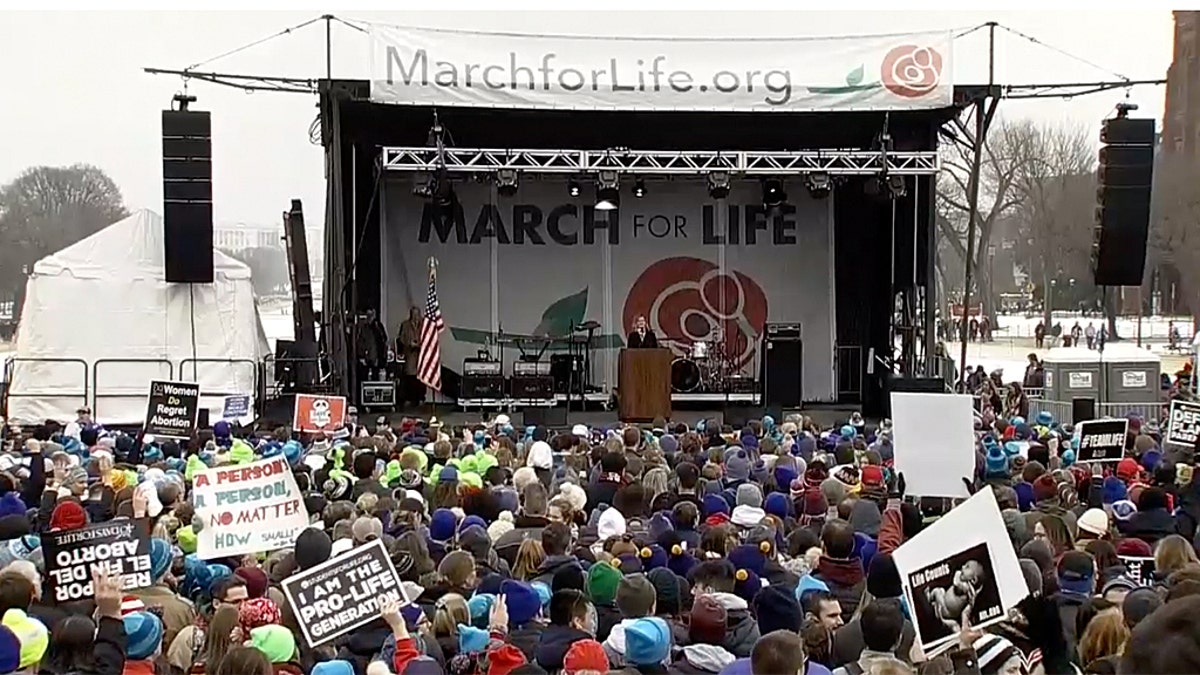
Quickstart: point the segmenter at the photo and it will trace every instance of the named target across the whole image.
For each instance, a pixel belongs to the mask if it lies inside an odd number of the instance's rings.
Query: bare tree
[[[84,163],[65,167],[34,167],[26,170],[9,184],[0,187],[0,289],[18,293],[23,286],[26,272],[38,259],[72,244],[128,215],[120,191],[112,180],[99,168]]]
[[[982,304],[984,313],[994,324],[996,303],[989,266],[985,264],[995,224],[1021,203],[1021,197],[1014,188],[1022,157],[1029,154],[1025,147],[1030,141],[1034,127],[1031,122],[1024,121],[1014,123],[1002,122],[993,128],[985,140],[980,173],[979,207],[976,219],[977,244],[973,264],[976,295]],[[943,144],[942,170],[937,179],[938,207],[935,216],[942,239],[949,243],[957,258],[957,264],[962,265],[966,258],[969,215],[968,197],[972,161],[973,130],[960,120],[954,120],[955,141]]]
[[[1022,259],[1030,261],[1029,274],[1041,285],[1045,301],[1043,319],[1048,331],[1051,325],[1052,292],[1050,282],[1065,274],[1070,277],[1083,276],[1089,260],[1094,218],[1096,148],[1087,129],[1079,124],[1029,126],[1028,141],[1020,147],[1024,154],[1019,159],[1013,190],[1022,199],[1018,211],[1022,226],[1018,242]]]

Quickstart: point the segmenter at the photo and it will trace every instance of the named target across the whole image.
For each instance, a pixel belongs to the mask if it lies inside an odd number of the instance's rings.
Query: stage
[[[582,91],[548,79],[545,89],[482,89],[448,76],[435,82],[412,78],[429,53],[413,44],[437,45],[446,62],[478,63],[492,45],[523,56],[545,36],[463,36],[405,28],[372,35],[380,69],[370,81],[329,81],[321,86],[321,118],[329,188],[324,289],[335,389],[358,398],[359,318],[370,309],[380,316],[391,347],[411,309],[422,310],[430,286],[429,262],[436,261],[438,296],[446,327],[440,338],[443,390],[467,417],[514,406],[503,398],[521,374],[551,375],[558,398],[577,384],[593,408],[613,403],[619,352],[639,316],[672,352],[673,401],[699,407],[692,416],[731,406],[766,408],[841,405],[879,415],[884,394],[875,354],[891,356],[899,324],[909,325],[908,350],[919,331],[933,352],[934,179],[938,169],[937,130],[960,110],[940,56],[919,91],[895,80],[906,49],[949,54],[947,35],[854,37],[848,71],[868,69],[864,82],[838,82],[845,74],[805,72],[814,82],[791,92],[805,99],[764,106],[755,96],[718,100],[692,94],[646,89],[637,97],[619,96],[604,88]],[[794,326],[802,345],[788,360],[771,362],[764,347],[770,327]],[[794,395],[770,400],[763,389],[765,375],[798,380]],[[587,61],[585,43],[560,36],[553,53]],[[725,54],[731,46],[721,42],[689,55],[712,67],[712,50]],[[480,373],[498,379],[484,388],[470,378]],[[571,370],[572,383],[541,368]],[[729,63],[761,57],[741,49]],[[692,49],[665,42],[655,49]],[[527,74],[514,60],[513,77]]]

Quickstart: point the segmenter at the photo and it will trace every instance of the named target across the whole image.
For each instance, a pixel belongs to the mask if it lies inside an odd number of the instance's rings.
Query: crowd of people
[[[1163,448],[1157,424],[1131,417],[1124,459],[1106,466],[1079,464],[1072,428],[1041,412],[1028,419],[987,414],[977,421],[976,474],[962,479],[970,491],[993,490],[1029,592],[998,624],[963,627],[946,651],[923,654],[893,552],[957,505],[953,500],[906,494],[904,475],[894,469],[891,423],[868,425],[859,414],[829,430],[804,417],[764,418],[737,429],[707,419],[692,427],[659,419],[651,426],[516,428],[507,417],[457,430],[419,419],[380,420],[370,429],[352,416],[335,433],[296,439],[286,426],[256,433],[220,422],[185,444],[104,431],[87,416],[64,426],[49,422],[29,430],[0,462],[0,673],[55,675],[372,675],[586,673],[754,675],[1200,673],[1200,472],[1194,472],[1192,450]],[[191,479],[198,469],[283,456],[291,466],[311,522],[290,547],[231,558],[197,559],[197,534],[203,526],[191,502]],[[378,538],[386,548],[409,600],[383,603],[378,619],[328,644],[310,648],[280,585],[291,576]],[[94,599],[58,604],[44,593],[43,535],[128,518],[150,530],[150,587],[130,589],[103,569],[94,570]],[[1138,576],[1122,561],[1143,559]]]

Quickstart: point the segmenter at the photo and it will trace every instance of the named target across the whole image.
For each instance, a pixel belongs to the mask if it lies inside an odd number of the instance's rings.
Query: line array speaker
[[[1104,146],[1100,149],[1098,200],[1093,250],[1093,267],[1096,286],[1137,286],[1142,284],[1145,265],[1151,202],[1151,192],[1156,134],[1154,119],[1134,119],[1120,117],[1103,121],[1100,140]]]
[[[182,109],[162,111],[164,223],[164,256],[166,281],[174,283],[212,283],[214,279],[211,141],[211,118],[209,112]]]

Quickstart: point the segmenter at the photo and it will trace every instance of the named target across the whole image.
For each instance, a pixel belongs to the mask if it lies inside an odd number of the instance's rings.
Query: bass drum
[[[702,378],[700,367],[692,360],[685,358],[677,358],[671,364],[671,388],[674,393],[690,393],[695,391],[700,387]]]

